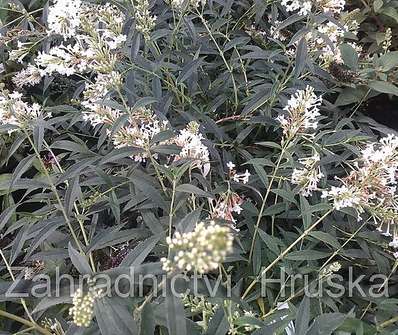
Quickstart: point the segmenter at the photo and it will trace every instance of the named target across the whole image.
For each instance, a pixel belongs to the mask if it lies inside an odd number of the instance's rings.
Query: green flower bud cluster
[[[183,233],[176,232],[173,238],[167,239],[171,255],[171,259],[162,259],[163,265],[163,269],[168,272],[181,271],[195,271],[198,273],[205,273],[217,269],[220,264],[224,261],[226,256],[232,251],[233,240],[233,236],[229,228],[218,225],[213,221],[208,224],[201,222],[198,224],[193,232]]]
[[[90,324],[94,314],[94,305],[95,299],[101,295],[101,291],[94,288],[90,288],[86,295],[79,287],[76,291],[73,296],[73,307],[69,310],[69,314],[73,317],[73,321],[77,326],[84,327],[88,327]]]

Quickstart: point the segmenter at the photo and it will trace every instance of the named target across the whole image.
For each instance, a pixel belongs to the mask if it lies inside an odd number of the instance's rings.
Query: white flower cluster
[[[243,200],[237,193],[233,192],[229,192],[222,194],[215,204],[211,217],[214,219],[220,219],[230,221],[236,224],[236,220],[233,215],[235,213],[239,215],[242,210],[241,206],[243,202]]]
[[[49,7],[49,24],[48,22],[49,33],[54,33],[61,34],[68,43],[57,45],[51,48],[46,52],[40,52],[35,61],[41,76],[50,75],[54,73],[69,76],[78,73],[83,73],[89,71],[107,73],[112,71],[117,61],[115,49],[119,48],[126,40],[126,36],[122,32],[125,16],[116,6],[109,4],[103,5],[83,5],[80,0],[71,0],[63,1],[59,0]]]
[[[149,1],[147,0],[138,0],[137,7],[136,5],[135,12],[136,26],[136,30],[142,33],[145,39],[148,40],[150,37],[150,33],[153,29],[155,25],[156,17],[156,16],[151,15],[151,13],[149,7]]]
[[[173,238],[168,238],[167,241],[170,251],[174,255],[171,259],[161,258],[164,270],[171,273],[175,271],[195,271],[200,274],[206,273],[213,270],[217,269],[224,260],[227,255],[232,252],[233,236],[229,228],[218,225],[212,220],[208,225],[203,222],[198,223],[194,231],[187,233],[182,233],[176,232]]]
[[[319,108],[322,102],[322,98],[317,96],[314,92],[314,87],[307,86],[305,90],[299,90],[289,99],[287,104],[284,108],[288,115],[287,116],[283,115],[278,116],[277,119],[281,124],[285,138],[291,139],[298,134],[304,134],[309,129],[316,129],[318,125],[317,119],[320,115]]]
[[[184,8],[184,4],[186,4],[189,9],[189,7],[193,8],[197,8],[199,5],[199,3],[204,3],[204,0],[169,0],[171,7],[177,10],[183,10],[187,8]]]
[[[28,65],[28,67],[27,68],[20,71],[12,78],[13,83],[19,88],[23,88],[25,86],[33,86],[41,82],[42,77],[39,69],[36,67],[32,65]]]
[[[85,50],[82,49],[80,45],[77,43],[73,45],[65,45],[61,44],[50,49],[48,53],[40,52],[35,61],[39,69],[41,76],[50,75],[54,73],[58,73],[62,75],[70,76],[76,73],[82,73],[88,70],[87,54]]]
[[[333,16],[341,22],[344,28],[331,21],[327,21],[313,25],[313,29],[305,35],[309,53],[319,60],[320,65],[326,69],[333,62],[340,64],[343,63],[340,46],[344,41],[344,37],[345,33],[349,32],[354,35],[358,35],[358,23],[356,19],[358,15],[355,11],[347,13],[342,12],[345,6],[345,0],[282,0],[282,4],[288,12],[297,12],[301,15],[307,15],[312,12],[316,13],[323,12]],[[288,49],[288,57],[294,55],[299,41],[295,41],[292,47]],[[354,42],[348,42],[357,52],[361,52],[361,47]],[[275,31],[275,27],[271,27],[271,32]],[[277,33],[274,38],[280,37]]]
[[[322,192],[322,198],[327,198],[333,201],[334,208],[338,210],[344,208],[351,207],[356,209],[360,212],[362,212],[361,201],[361,197],[360,190],[353,186],[342,185],[341,187],[332,186],[330,190]]]
[[[270,28],[270,37],[274,39],[276,39],[282,42],[287,40],[287,37],[282,34],[280,30],[278,30],[278,27],[281,23],[281,21],[277,20],[275,20],[273,24]]]
[[[82,4],[81,0],[55,0],[53,5],[49,7],[48,14],[48,27],[49,33],[55,33],[61,35],[66,39],[74,36],[75,35],[80,24],[80,20],[81,8]]]
[[[328,64],[333,61],[337,63],[343,63],[343,62],[339,46],[341,40],[344,35],[345,31],[338,26],[332,22],[327,22],[326,24],[322,24],[317,27],[317,31],[318,33],[316,37],[311,40],[312,44],[311,48],[315,50],[321,50],[320,59],[324,61],[327,65]],[[327,44],[323,37],[323,35],[328,37],[329,40]],[[330,42],[332,45],[331,47]]]
[[[73,322],[80,327],[88,327],[90,324],[94,314],[94,306],[95,300],[101,296],[102,291],[91,287],[85,295],[79,287],[74,293],[72,302],[74,306],[70,308],[69,313],[73,318]]]
[[[237,171],[235,169],[235,164],[231,162],[229,162],[228,161],[227,166],[229,170],[229,175],[232,180],[238,183],[240,183],[247,184],[251,175],[247,169],[246,169],[244,173],[237,173]]]
[[[338,14],[344,9],[345,5],[345,0],[305,0],[307,1],[301,0],[282,0],[281,3],[285,8],[287,12],[294,12],[298,11],[298,14],[303,16],[307,15],[311,13],[314,7],[326,13]]]
[[[210,170],[209,153],[208,149],[203,143],[203,135],[199,131],[199,124],[193,121],[188,124],[186,128],[180,131],[178,135],[174,140],[174,142],[177,146],[182,147],[180,153],[175,157],[175,161],[182,159],[188,159],[193,161],[193,165],[201,170],[203,175],[206,176]]]
[[[92,6],[88,6],[84,12],[85,18],[83,21],[83,26],[88,34],[94,38],[94,44],[92,41],[88,44],[95,49],[97,41],[103,41],[110,50],[114,50],[118,48],[126,41],[127,37],[126,35],[122,33],[124,22],[125,24],[126,16],[118,8],[118,7],[107,2],[105,5],[99,6],[94,6],[94,11]],[[93,32],[92,22],[95,22],[95,32]],[[97,17],[89,17],[94,14]]]
[[[333,187],[328,191],[323,191],[323,196],[333,200],[335,209],[349,207],[353,208],[360,214],[366,212],[370,214],[382,235],[393,237],[393,241],[389,245],[398,249],[398,231],[396,223],[398,219],[398,197],[396,193],[397,178],[398,172],[398,137],[391,134],[382,139],[378,142],[368,144],[361,152],[361,156],[352,168],[352,170],[347,178],[340,179],[343,185],[339,187]]]
[[[18,127],[18,128],[29,127],[29,123],[34,120],[41,116],[44,118],[52,117],[50,113],[44,113],[40,105],[36,103],[30,105],[22,100],[22,94],[18,92],[9,93],[8,91],[2,90],[0,93],[0,125],[10,125]],[[17,130],[17,128],[8,130],[9,134]]]
[[[90,104],[88,103],[84,105],[90,110],[83,111],[83,121],[89,121],[93,127],[98,125],[107,124],[111,124],[115,122],[122,114],[119,110],[114,109],[108,106],[104,106],[100,104]]]
[[[86,83],[85,89],[83,93],[85,99],[85,103],[89,102],[94,103],[99,100],[103,100],[108,93],[111,89],[119,87],[122,82],[121,74],[115,71],[110,72],[105,74],[99,73],[95,81],[90,83]]]
[[[320,156],[317,152],[316,154],[310,157],[298,159],[303,166],[302,168],[295,168],[292,174],[291,181],[292,183],[300,186],[300,193],[306,197],[312,195],[312,192],[318,189],[318,183],[324,176],[319,167],[318,164],[320,160]]]
[[[340,263],[336,261],[323,268],[320,272],[320,277],[326,277],[332,275],[332,274],[337,272],[340,271],[341,267],[342,267]]]
[[[168,122],[159,120],[153,112],[146,108],[140,108],[130,117],[128,124],[124,126],[113,135],[113,143],[117,149],[118,148],[133,146],[144,150],[132,156],[135,161],[140,162],[146,161],[150,154],[148,151],[151,145],[151,142],[155,135],[160,133],[168,128]],[[154,157],[157,157],[155,153]]]
[[[312,5],[312,1],[289,0],[288,0],[282,0],[281,3],[284,8],[285,6],[286,11],[289,12],[293,12],[298,11],[299,16],[300,15],[307,15],[311,13]]]

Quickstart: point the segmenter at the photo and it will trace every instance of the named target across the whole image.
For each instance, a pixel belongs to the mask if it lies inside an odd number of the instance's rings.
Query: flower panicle
[[[162,258],[163,268],[166,271],[172,273],[175,271],[194,271],[201,274],[217,269],[221,263],[225,260],[226,256],[232,251],[233,240],[233,236],[230,229],[219,225],[212,221],[208,225],[203,222],[198,223],[194,231],[186,233],[176,232],[173,238],[167,238],[167,244],[172,255],[170,259]]]

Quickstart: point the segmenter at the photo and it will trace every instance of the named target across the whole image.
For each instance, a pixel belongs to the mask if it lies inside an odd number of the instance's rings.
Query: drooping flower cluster
[[[284,136],[288,139],[292,139],[298,134],[305,134],[308,129],[316,129],[318,125],[317,119],[320,115],[319,108],[322,102],[322,98],[317,96],[314,92],[314,87],[307,86],[305,90],[299,90],[293,95],[292,95],[284,109],[287,113],[287,116],[283,115],[278,116],[277,119],[280,122],[283,129]]]
[[[155,135],[156,135],[163,131],[167,130],[168,126],[168,122],[159,120],[155,114],[150,110],[146,108],[141,108],[133,112],[135,113],[129,118],[129,122],[114,134],[112,139],[115,147],[118,148],[126,147],[130,146],[142,149],[143,151],[135,154],[131,157],[138,162],[143,162],[152,154],[147,152],[151,146],[151,142]],[[156,154],[152,155],[156,158]]]
[[[300,193],[306,197],[312,195],[312,192],[318,189],[318,183],[324,176],[320,169],[319,165],[320,157],[318,153],[316,153],[313,156],[299,159],[299,161],[302,166],[301,168],[295,168],[292,173],[291,180],[292,183],[300,186]]]
[[[220,196],[215,205],[211,216],[214,219],[220,219],[230,221],[236,224],[236,220],[233,215],[235,213],[239,215],[242,210],[241,206],[243,202],[243,199],[237,193],[233,192],[226,192]]]
[[[88,71],[92,71],[105,73],[113,71],[117,60],[115,49],[119,47],[126,41],[126,37],[122,32],[125,16],[116,6],[108,4],[104,5],[87,5],[75,0],[59,1],[49,8],[49,33],[54,33],[61,34],[64,38],[66,45],[62,44],[54,46],[46,52],[40,52],[35,61],[40,70],[41,76],[49,75],[56,73],[69,76],[78,73],[83,73]]]
[[[69,313],[73,318],[73,322],[80,327],[88,327],[90,324],[94,314],[94,306],[95,300],[101,296],[102,292],[96,288],[90,287],[89,291],[85,294],[80,288],[75,291],[72,302],[74,306],[70,308]]]
[[[32,65],[28,65],[28,67],[27,68],[20,71],[12,78],[13,83],[19,88],[22,88],[26,86],[33,86],[41,82],[42,77],[39,69],[36,67]]]
[[[43,112],[40,105],[36,103],[30,105],[22,100],[22,94],[18,92],[9,93],[9,92],[5,90],[0,90],[0,125],[8,125],[15,126],[15,128],[8,130],[9,134],[19,129],[17,128],[29,127],[31,121],[37,119],[40,115],[44,118],[51,117],[51,113]]]
[[[148,0],[138,0],[137,7],[136,5],[135,12],[136,26],[136,30],[142,33],[145,39],[148,40],[150,36],[150,33],[153,29],[155,25],[156,17],[156,16],[151,15],[149,4]]]
[[[170,254],[173,255],[171,259],[162,258],[163,268],[166,272],[183,271],[195,271],[200,274],[206,273],[213,270],[217,269],[220,264],[224,261],[226,256],[232,251],[233,240],[233,236],[229,228],[218,225],[213,220],[209,224],[202,222],[198,223],[193,232],[183,233],[176,232],[173,238],[168,238],[167,242],[169,246]]]
[[[88,70],[88,63],[87,52],[81,48],[79,44],[77,43],[73,45],[66,45],[66,46],[62,44],[58,46],[53,47],[47,52],[40,52],[35,61],[39,69],[41,76],[50,75],[54,73],[58,73],[62,75],[70,76],[76,73],[82,73]]]
[[[181,148],[180,153],[175,157],[175,161],[182,159],[188,159],[193,161],[193,166],[201,169],[203,175],[206,176],[210,169],[209,156],[209,152],[207,147],[203,143],[203,135],[199,131],[199,124],[193,121],[189,123],[185,129],[181,130],[178,136],[174,139],[174,143]]]
[[[391,134],[382,139],[378,142],[368,144],[362,151],[360,157],[356,163],[352,166],[352,170],[347,177],[340,179],[342,186],[338,187],[333,187],[328,191],[323,191],[323,197],[333,200],[334,206],[337,209],[348,207],[354,208],[359,214],[366,212],[372,217],[380,232],[384,235],[393,237],[393,241],[389,246],[398,247],[398,230],[396,224],[398,217],[398,197],[396,193],[397,178],[398,172],[398,137]]]
[[[314,9],[321,11],[325,13],[338,14],[344,9],[345,5],[345,0],[282,0],[282,4],[288,12],[294,12],[298,11],[298,15],[307,15],[311,13]]]
[[[66,39],[74,36],[76,33],[80,23],[80,19],[81,9],[82,4],[81,0],[54,0],[54,4],[49,7],[48,14],[48,27],[49,33],[53,33],[61,35]]]
[[[247,169],[246,169],[244,173],[237,173],[237,171],[235,169],[235,164],[231,162],[229,162],[228,161],[227,166],[229,170],[229,177],[234,181],[238,183],[240,183],[247,184],[251,175]]]
[[[99,108],[100,110],[102,106],[101,104],[108,94],[110,92],[115,89],[116,90],[121,86],[122,82],[122,77],[120,73],[116,71],[111,71],[113,72],[102,74],[104,73],[99,73],[94,81],[86,83],[85,89],[83,93],[84,101],[82,101],[82,105],[90,111],[84,114],[90,114],[91,112],[95,115],[91,115],[91,117],[95,117]],[[103,123],[106,121],[99,121],[94,123],[92,119],[93,126],[99,123]]]

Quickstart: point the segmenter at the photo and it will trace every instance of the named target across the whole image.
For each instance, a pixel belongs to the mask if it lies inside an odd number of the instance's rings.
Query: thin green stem
[[[242,296],[242,300],[243,299],[249,294],[253,287],[257,284],[258,280],[264,276],[271,268],[281,260],[299,243],[321,222],[334,210],[330,209],[320,218],[313,224],[302,233],[299,238],[298,238],[287,248],[272,262],[264,269],[261,272],[251,283],[246,290]]]
[[[36,324],[29,321],[20,317],[2,310],[0,310],[0,316],[2,316],[11,320],[13,320],[20,323],[24,325],[32,328],[36,330],[42,334],[47,335],[52,335],[52,333]]]
[[[10,275],[12,280],[15,282],[15,277],[12,271],[11,267],[6,258],[2,250],[0,248],[0,253],[1,257],[3,260]],[[21,299],[21,303],[27,315],[31,322],[32,323],[36,325],[36,323],[28,309],[26,302],[22,297]]]
[[[81,243],[77,237],[76,233],[74,231],[73,227],[64,207],[55,185],[54,184],[41,157],[40,154],[34,144],[28,133],[24,128],[23,131],[25,134],[31,146],[32,147],[44,173],[55,196],[60,209],[62,214],[74,240],[79,250],[83,255],[84,253],[81,244]]]
[[[172,194],[170,206],[169,215],[169,235],[170,239],[172,235],[172,227],[174,211],[174,207],[176,188],[176,182],[177,181],[173,180],[172,185]]]
[[[248,262],[250,263],[252,259],[255,243],[263,213],[264,212],[268,197],[272,188],[272,186],[279,168],[286,149],[287,144],[283,146],[277,162],[274,171],[272,175],[261,205],[260,209],[255,226],[255,228],[251,245]]]
[[[229,73],[230,73],[234,89],[235,105],[238,106],[238,95],[236,82],[233,73],[233,69],[229,64],[226,59],[223,52],[218,44],[211,31],[205,19],[202,14],[197,11],[197,14],[201,20],[211,39],[215,45],[219,53],[219,54],[223,61]]]
[[[80,218],[81,214],[75,201],[74,200],[73,205],[74,209],[76,213],[76,218],[79,224],[83,237],[86,246],[88,246],[89,245],[89,241],[84,227],[84,223]],[[52,157],[55,161],[55,163],[57,167],[61,173],[65,173],[54,153],[46,141],[44,139],[44,144],[46,148],[50,153]],[[93,270],[95,273],[95,265],[92,253],[90,252],[88,256]],[[65,183],[67,187],[69,187],[69,183],[66,179]]]

